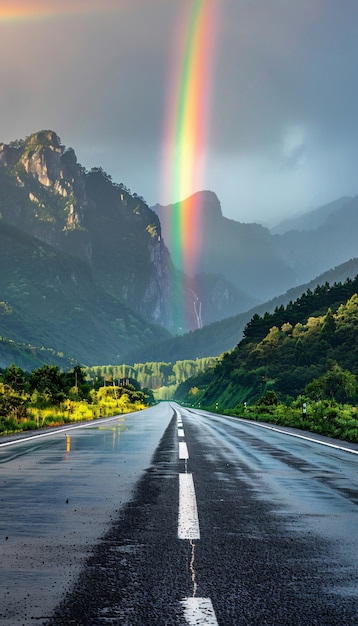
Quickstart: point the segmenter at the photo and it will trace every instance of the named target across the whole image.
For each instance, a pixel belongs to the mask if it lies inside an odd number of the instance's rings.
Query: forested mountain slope
[[[351,397],[355,398],[357,394],[358,352],[358,277],[341,284],[317,286],[313,293],[309,290],[294,302],[277,308],[274,313],[267,313],[262,317],[256,314],[246,326],[243,339],[231,352],[225,353],[215,368],[182,384],[176,392],[176,399],[198,403],[209,406],[217,402],[223,407],[232,407],[241,402],[255,402],[268,390],[274,390],[282,400],[287,400],[305,392],[319,397],[330,375],[329,394],[342,401],[349,394],[347,380],[351,386]]]
[[[67,362],[86,364],[97,362],[119,361],[125,352],[148,341],[169,336],[168,332],[157,326],[147,323],[112,295],[107,293],[96,284],[86,263],[26,234],[17,228],[0,220],[0,337],[7,339],[0,344],[0,367],[5,367],[14,362],[25,369],[36,363],[36,359],[29,358],[29,345],[31,354],[46,352],[48,362],[60,365],[61,357],[67,357]]]
[[[151,345],[144,346],[141,350],[134,350],[127,353],[125,359],[126,363],[154,361],[173,361],[197,358],[198,357],[217,356],[226,351],[231,350],[242,339],[245,326],[255,314],[262,315],[266,313],[273,313],[276,308],[288,305],[290,301],[294,301],[309,289],[313,291],[318,286],[326,283],[345,282],[347,278],[354,279],[358,273],[358,258],[355,258],[323,274],[306,284],[295,287],[289,290],[284,294],[238,315],[228,318],[221,322],[214,323],[194,332],[188,333],[182,336],[169,338]]]

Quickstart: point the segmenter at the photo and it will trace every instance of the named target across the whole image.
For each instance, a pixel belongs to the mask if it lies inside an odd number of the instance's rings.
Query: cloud
[[[358,3],[354,0],[339,3],[335,0],[207,0],[218,2],[219,9],[216,30],[216,50],[213,68],[213,89],[211,102],[203,102],[211,111],[207,152],[206,187],[215,190],[222,202],[223,212],[238,219],[273,220],[275,216],[312,207],[312,203],[329,200],[354,190],[358,120],[357,83],[356,78]],[[159,200],[162,173],[160,160],[168,85],[173,69],[173,41],[180,16],[191,0],[114,0],[100,4],[85,0],[74,2],[51,0],[52,14],[40,10],[49,4],[28,1],[7,6],[28,9],[23,19],[4,19],[0,9],[0,31],[3,59],[0,69],[0,83],[2,87],[2,120],[1,141],[10,141],[45,127],[55,130],[66,145],[72,145],[84,166],[102,165],[116,180],[123,182],[153,204]]]

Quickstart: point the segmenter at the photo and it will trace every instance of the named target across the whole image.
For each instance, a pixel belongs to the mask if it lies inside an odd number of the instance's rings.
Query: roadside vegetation
[[[300,428],[351,441],[358,442],[358,417],[357,413],[358,387],[358,297],[357,292],[346,299],[357,279],[340,284],[318,286],[313,293],[309,290],[294,302],[278,308],[271,314],[267,313],[262,317],[255,315],[245,328],[244,337],[235,349],[222,355],[215,366],[194,378],[188,379],[178,387],[173,399],[185,404],[205,408],[227,414]]]
[[[57,366],[46,365],[29,373],[13,364],[0,372],[0,435],[75,422],[96,419],[103,417],[140,410],[145,408],[154,401],[151,391],[145,390],[140,390],[131,384],[122,386],[108,385],[104,382],[86,380],[83,371],[79,366],[68,372],[61,372]]]
[[[242,403],[231,409],[222,409],[218,406],[206,407],[210,410],[226,415],[304,430],[330,437],[352,442],[358,443],[358,415],[356,407],[348,403],[340,403],[330,400],[313,401],[305,396],[300,396],[289,405],[279,401],[274,391],[268,391],[255,405],[249,405]]]

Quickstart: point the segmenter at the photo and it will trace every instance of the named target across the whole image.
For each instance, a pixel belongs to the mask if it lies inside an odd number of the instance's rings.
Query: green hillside
[[[17,364],[17,366],[26,371],[31,371],[49,363],[60,368],[62,370],[68,370],[78,363],[77,361],[66,356],[62,353],[42,346],[35,346],[0,337],[0,368],[4,369],[11,364]]]
[[[0,220],[0,336],[8,340],[5,351],[5,343],[0,344],[0,366],[5,367],[14,361],[20,366],[26,366],[26,361],[13,358],[9,361],[7,356],[16,343],[25,346],[36,346],[37,350],[49,349],[48,356],[59,353],[73,362],[88,364],[107,362],[120,362],[124,353],[149,341],[159,340],[170,335],[167,331],[146,322],[113,296],[107,293],[95,283],[87,264],[22,232],[17,228]],[[46,361],[59,365],[57,357]],[[18,355],[19,346],[15,346]]]
[[[329,399],[341,402],[357,400],[358,350],[358,277],[354,279],[333,285],[326,284],[304,294],[294,302],[277,308],[273,314],[266,313],[262,318],[256,314],[246,326],[243,338],[234,350],[223,355],[216,367],[193,379],[188,380],[178,387],[176,400],[208,406],[218,405],[222,408],[232,408],[244,402],[254,404],[269,391],[275,392],[278,399],[288,404],[304,393],[314,400]]]

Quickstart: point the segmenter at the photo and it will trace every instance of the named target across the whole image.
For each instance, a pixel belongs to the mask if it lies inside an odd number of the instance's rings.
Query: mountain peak
[[[58,135],[53,130],[42,130],[34,133],[23,140],[16,140],[7,145],[5,144],[0,144],[0,161],[3,166],[11,165],[15,168],[20,183],[26,187],[26,182],[21,179],[23,170],[33,178],[37,179],[40,184],[46,188],[55,186],[59,187],[65,181],[68,187],[68,182],[80,177],[81,173],[81,168],[78,164],[74,149],[63,146]],[[59,192],[63,195],[69,195],[68,190],[62,188]],[[64,180],[69,177],[69,181]],[[60,190],[56,188],[57,193]]]
[[[41,130],[30,135],[25,141],[25,145],[31,146],[44,147],[48,147],[57,149],[64,148],[61,144],[60,138],[58,136],[54,131],[50,130]]]
[[[216,193],[210,190],[201,190],[192,195],[191,198],[197,198],[201,200],[205,201],[205,206],[210,209],[214,209],[217,210],[218,208],[221,214],[221,205]]]
[[[184,206],[189,203],[193,210],[197,209],[202,209],[206,216],[209,217],[219,218],[223,217],[221,206],[220,202],[215,192],[208,190],[203,190],[195,193],[190,196],[179,203],[177,203],[173,206],[180,204]]]
[[[205,213],[206,219],[215,218],[217,219],[223,217],[221,206],[220,202],[215,192],[208,190],[202,190],[195,193],[188,197],[173,204],[163,205],[158,203],[150,208],[157,214],[160,220],[161,220],[170,212],[175,208],[181,207],[185,208],[189,205],[191,210],[193,211],[201,209]]]

